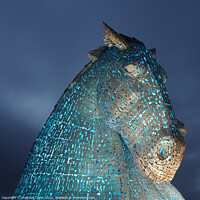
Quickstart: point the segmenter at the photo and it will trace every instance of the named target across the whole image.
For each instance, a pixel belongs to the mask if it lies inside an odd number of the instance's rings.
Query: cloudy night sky
[[[185,137],[187,145],[183,161],[172,182],[187,200],[200,200],[200,134],[199,130],[200,120],[200,66],[199,62],[200,54],[200,1],[196,0],[191,1],[181,0],[174,1],[146,0],[103,0],[99,1],[89,0],[40,0],[28,1],[0,0],[0,7],[0,114],[0,136],[0,196],[8,196],[12,195],[16,187],[26,161],[27,156],[36,138],[39,131],[52,111],[54,106],[66,88],[89,60],[87,52],[104,45],[102,37],[103,29],[102,21],[104,21],[118,32],[135,37],[144,42],[147,48],[157,48],[157,60],[163,66],[169,77],[166,84],[176,116],[180,121],[184,122],[188,133]]]

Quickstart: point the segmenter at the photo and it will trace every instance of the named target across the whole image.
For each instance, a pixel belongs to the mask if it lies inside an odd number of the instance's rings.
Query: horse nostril
[[[161,147],[161,148],[157,153],[158,158],[161,160],[165,160],[168,156],[167,150],[165,148]]]
[[[170,161],[173,153],[176,148],[177,148],[176,145],[175,140],[170,137],[166,137],[164,138],[163,138],[156,144],[155,151],[158,159],[162,161],[167,160],[165,161]]]

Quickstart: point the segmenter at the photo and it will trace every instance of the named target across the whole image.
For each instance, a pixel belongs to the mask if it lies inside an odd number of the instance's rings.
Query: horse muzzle
[[[167,182],[172,180],[175,174],[181,163],[185,149],[185,142],[181,134],[180,137],[176,137],[168,136],[161,138],[155,145],[151,152],[151,155],[147,162],[148,164],[146,170],[150,179],[156,182],[156,183]]]

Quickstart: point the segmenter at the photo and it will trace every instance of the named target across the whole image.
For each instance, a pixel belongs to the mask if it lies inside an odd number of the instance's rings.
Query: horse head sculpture
[[[119,34],[117,42],[117,34],[113,35],[113,30],[104,24],[107,31],[105,37],[114,47],[100,58],[106,61],[107,70],[100,81],[99,90],[101,93],[99,99],[102,115],[114,129],[120,133],[131,151],[133,152],[138,162],[148,176],[157,183],[165,181],[171,181],[182,160],[185,147],[185,143],[182,135],[179,130],[179,124],[175,117],[174,112],[172,107],[164,84],[167,78],[166,72],[157,62],[151,50],[147,50],[143,43],[131,38],[125,37]]]
[[[170,183],[181,163],[185,147],[184,136],[186,132],[183,123],[176,119],[165,85],[167,75],[163,68],[159,65],[156,59],[156,49],[147,49],[141,41],[116,32],[105,23],[103,23],[105,29],[104,40],[107,45],[89,52],[91,62],[82,70],[63,94],[38,136],[29,155],[25,168],[14,196],[57,196],[107,199],[183,199],[180,193]]]

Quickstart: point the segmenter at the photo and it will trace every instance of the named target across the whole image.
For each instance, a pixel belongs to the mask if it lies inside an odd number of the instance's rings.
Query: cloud
[[[1,100],[1,105],[0,109],[7,113],[19,121],[27,124],[31,127],[35,127],[42,123],[46,119],[53,109],[53,105],[57,102],[54,101],[55,97],[48,93],[40,94],[42,93],[36,93],[25,91],[19,93],[17,92],[9,91],[6,96],[3,96]]]

